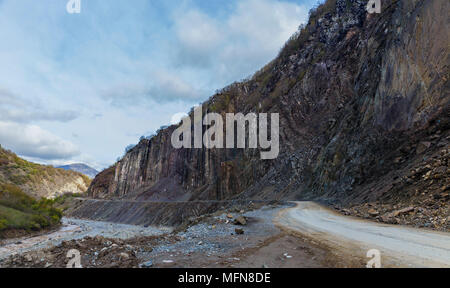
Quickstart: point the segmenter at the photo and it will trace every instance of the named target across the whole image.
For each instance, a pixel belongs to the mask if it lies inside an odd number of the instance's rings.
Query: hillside
[[[46,199],[36,200],[23,192],[18,186],[11,184],[0,184],[0,238],[14,237],[28,234],[32,231],[37,231],[55,226],[59,224],[62,217],[62,211],[53,207],[53,201]]]
[[[228,112],[280,113],[280,156],[273,160],[260,160],[260,149],[174,149],[171,144],[171,135],[177,126],[167,128],[151,139],[144,139],[113,166],[97,175],[88,191],[92,198],[131,200],[137,201],[132,203],[92,201],[80,206],[72,213],[76,216],[89,217],[133,223],[150,223],[163,214],[165,223],[178,223],[191,215],[197,215],[216,208],[213,204],[199,207],[192,204],[149,206],[138,201],[248,200],[314,200],[338,207],[346,213],[373,218],[386,223],[402,223],[446,230],[450,227],[448,219],[450,182],[448,160],[450,155],[449,38],[444,36],[449,30],[447,18],[450,11],[450,2],[437,0],[423,1],[395,0],[383,1],[382,14],[367,14],[365,0],[329,0],[310,13],[309,22],[288,41],[279,56],[249,79],[226,87],[203,104],[203,114],[214,112],[224,115]]]
[[[30,196],[37,199],[44,198],[53,198],[66,193],[85,193],[91,182],[88,177],[77,172],[54,168],[55,167],[36,164],[22,159],[12,152],[4,149],[0,145],[0,184],[5,184],[17,186],[25,193]]]
[[[61,166],[56,167],[61,169],[73,171],[78,172],[87,176],[91,178],[94,178],[99,172],[91,167],[85,164],[79,163],[74,164],[67,165]]]

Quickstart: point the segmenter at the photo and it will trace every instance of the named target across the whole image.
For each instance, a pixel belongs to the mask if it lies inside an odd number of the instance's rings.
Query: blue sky
[[[81,0],[81,14],[68,14],[66,8],[67,0],[0,0],[0,111],[0,144],[27,159],[41,163],[57,165],[78,162],[86,163],[98,169],[109,166],[121,155],[128,144],[137,143],[140,136],[153,134],[161,125],[170,124],[173,115],[188,111],[194,105],[207,99],[215,90],[251,75],[275,57],[284,43],[300,24],[306,21],[309,9],[318,2],[314,0],[281,1],[273,0],[136,0]]]

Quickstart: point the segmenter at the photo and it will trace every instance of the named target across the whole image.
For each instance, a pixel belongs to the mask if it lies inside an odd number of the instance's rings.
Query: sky
[[[110,0],[81,0],[81,14],[69,14],[66,9],[67,0],[0,0],[0,140],[0,144],[28,160],[49,165],[84,163],[100,170],[109,166],[122,156],[127,145],[136,144],[141,136],[151,135],[161,126],[171,124],[177,116],[209,98],[217,89],[250,76],[273,59],[290,36],[307,20],[308,12],[318,1],[314,0]]]

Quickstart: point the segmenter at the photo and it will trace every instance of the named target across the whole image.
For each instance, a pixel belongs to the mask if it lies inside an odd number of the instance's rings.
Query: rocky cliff
[[[278,57],[248,80],[234,84],[222,90],[203,104],[203,112],[216,112],[222,114],[234,112],[280,113],[280,156],[273,160],[260,160],[260,149],[173,149],[170,139],[176,126],[169,127],[150,140],[143,140],[112,167],[100,173],[89,188],[90,197],[109,199],[116,198],[140,201],[169,201],[247,199],[312,199],[345,205],[375,201],[400,201],[430,195],[443,194],[445,201],[438,205],[448,208],[447,189],[449,181],[448,157],[450,150],[448,145],[449,135],[449,22],[450,2],[438,0],[382,0],[382,14],[368,14],[366,10],[367,0],[329,0],[311,12],[308,23],[285,44]],[[418,170],[417,175],[411,178],[410,172]]]

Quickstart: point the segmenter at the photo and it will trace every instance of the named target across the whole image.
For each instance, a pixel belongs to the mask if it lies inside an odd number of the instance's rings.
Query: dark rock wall
[[[417,157],[414,149],[426,131],[447,131],[449,115],[449,22],[450,2],[441,0],[384,0],[381,14],[366,14],[366,0],[329,0],[312,14],[307,26],[290,40],[277,58],[248,80],[223,89],[204,104],[204,113],[212,111],[223,114],[234,112],[280,113],[280,156],[274,160],[260,160],[259,149],[173,149],[170,138],[175,126],[169,127],[150,140],[143,140],[112,167],[99,174],[90,186],[89,193],[92,198],[124,198],[150,201],[248,199],[316,199],[335,202],[361,198],[358,189],[399,168],[394,159],[400,157]],[[432,145],[429,149],[438,149]]]

